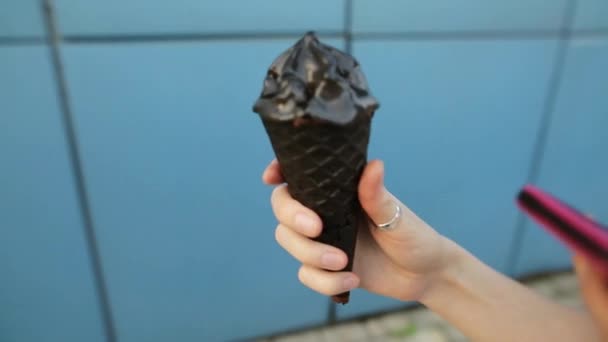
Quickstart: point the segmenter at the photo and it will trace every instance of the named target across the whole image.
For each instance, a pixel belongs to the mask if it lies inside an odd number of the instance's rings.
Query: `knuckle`
[[[309,267],[304,265],[299,268],[298,277],[300,282],[311,289],[324,295],[333,295],[339,292],[332,279],[329,275],[320,274],[316,275],[311,274]]]
[[[282,227],[280,224],[276,226],[274,236],[275,236],[275,240],[280,244],[281,244],[281,233]]]
[[[277,186],[272,190],[270,199],[272,207],[276,206],[280,190],[281,192],[281,186]]]
[[[319,286],[318,291],[323,294],[329,296],[330,296],[335,294],[339,292],[335,290],[336,286],[328,279],[325,279],[319,283]]]
[[[313,251],[312,253],[309,248],[304,249],[304,246],[299,256],[300,261],[303,263],[314,267],[318,267],[320,263],[318,260],[320,258],[316,258]]]
[[[298,278],[301,283],[308,286],[307,282],[306,269],[304,265],[303,265],[299,268],[298,273]]]
[[[279,186],[273,190],[271,197],[271,204],[273,212],[275,216],[280,222],[285,223],[290,214],[293,210],[293,206],[291,202],[285,198],[285,190],[284,186]]]
[[[302,247],[302,251],[300,255],[300,261],[303,263],[316,268],[322,268],[321,257],[317,252],[317,251],[311,248],[307,245],[303,246]]]

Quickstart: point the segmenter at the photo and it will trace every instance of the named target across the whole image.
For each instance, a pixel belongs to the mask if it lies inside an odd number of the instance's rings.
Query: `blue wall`
[[[353,50],[382,106],[374,120],[370,156],[385,159],[389,188],[441,232],[459,242],[492,266],[513,276],[570,266],[568,251],[517,212],[512,199],[521,185],[529,181],[541,185],[603,221],[608,221],[608,133],[608,3],[602,0],[432,1],[363,0],[307,1],[307,5],[275,0],[81,2],[56,0],[53,5],[60,36],[58,44],[95,238],[88,241],[62,106],[41,4],[33,0],[0,0],[0,275],[0,341],[105,341],[112,328],[120,341],[205,341],[243,339],[326,322],[329,301],[297,283],[297,263],[276,245],[273,236],[275,222],[268,203],[270,189],[260,183],[260,173],[273,154],[258,118],[250,111],[269,62],[307,30],[317,30],[325,42]],[[338,319],[399,307],[404,304],[355,290],[350,305],[337,308]],[[90,241],[95,242],[101,262],[101,278],[94,271]],[[104,301],[110,309],[109,322],[101,312]],[[107,296],[100,295],[101,282],[107,287]]]

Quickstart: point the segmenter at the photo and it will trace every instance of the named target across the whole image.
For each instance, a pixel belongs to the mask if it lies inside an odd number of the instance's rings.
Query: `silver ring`
[[[397,204],[395,204],[396,210],[395,214],[391,220],[385,223],[381,224],[376,224],[377,228],[384,230],[391,230],[395,228],[394,226],[401,216],[401,207]]]

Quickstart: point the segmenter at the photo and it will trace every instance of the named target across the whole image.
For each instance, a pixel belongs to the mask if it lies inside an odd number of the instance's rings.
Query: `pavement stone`
[[[326,341],[337,342],[364,342],[369,341],[369,336],[366,330],[363,325],[358,322],[354,322],[352,323],[340,324],[322,329],[321,333]]]
[[[563,298],[558,300],[559,303],[566,306],[574,308],[580,309],[584,307],[584,303],[581,298],[573,297],[569,298]]]
[[[554,281],[558,296],[559,295],[574,295],[578,296],[580,289],[579,283],[577,277],[573,274],[569,274],[556,278]]]
[[[387,336],[389,333],[388,329],[382,324],[381,323],[381,318],[373,318],[366,320],[363,324],[364,328],[366,329],[369,337],[373,339],[373,338],[377,338],[385,336]]]
[[[446,335],[449,342],[465,342],[469,340],[458,330],[449,325],[446,324],[444,327],[444,331]]]
[[[403,340],[409,342],[449,342],[446,336],[441,332],[437,330],[423,330],[409,337]]]
[[[412,314],[412,319],[420,328],[432,326],[438,326],[448,324],[445,320],[433,312],[425,308],[423,308],[416,311]]]
[[[527,286],[544,296],[549,297],[553,297],[557,294],[557,289],[555,284],[551,282],[537,282],[530,284]]]
[[[385,329],[389,334],[394,331],[402,329],[410,325],[411,323],[411,313],[407,312],[398,312],[394,313],[388,314],[379,319],[379,322]]]

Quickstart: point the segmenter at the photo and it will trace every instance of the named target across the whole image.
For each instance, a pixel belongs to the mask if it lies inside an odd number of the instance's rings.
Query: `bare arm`
[[[453,251],[454,267],[447,268],[439,279],[424,295],[420,301],[429,308],[448,321],[474,341],[591,341],[601,341],[597,330],[588,312],[563,306],[549,300],[517,282],[497,272],[454,243],[447,242]]]

